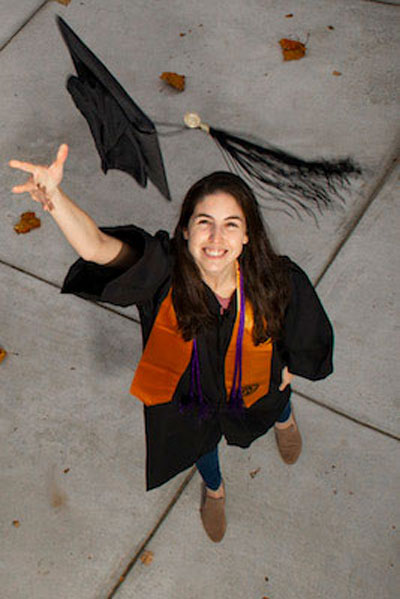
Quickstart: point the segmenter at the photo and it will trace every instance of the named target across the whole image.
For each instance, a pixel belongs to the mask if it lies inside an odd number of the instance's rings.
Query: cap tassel
[[[349,176],[360,174],[362,169],[349,159],[326,161],[306,161],[272,146],[261,146],[222,130],[216,129],[202,122],[200,116],[195,113],[187,113],[184,118],[185,125],[190,128],[198,128],[210,134],[219,148],[229,168],[245,179],[255,190],[260,192],[261,199],[267,200],[266,206],[271,208],[271,200],[280,202],[283,212],[291,213],[294,211],[300,218],[302,212],[314,217],[325,209],[330,209],[345,201],[340,193],[349,183]]]

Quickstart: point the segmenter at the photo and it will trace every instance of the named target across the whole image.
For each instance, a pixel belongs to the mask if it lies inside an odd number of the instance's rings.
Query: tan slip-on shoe
[[[204,482],[202,483],[201,500],[200,513],[203,526],[209,538],[214,542],[220,542],[224,537],[227,525],[225,513],[225,488],[224,491],[224,496],[220,498],[214,498],[207,494],[207,488]]]
[[[292,414],[294,423],[283,429],[275,426],[274,428],[276,440],[279,452],[283,460],[287,464],[294,464],[298,459],[301,453],[302,447],[302,440],[293,412]]]

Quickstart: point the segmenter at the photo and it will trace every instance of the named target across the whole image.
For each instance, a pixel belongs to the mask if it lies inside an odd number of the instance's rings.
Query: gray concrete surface
[[[393,529],[397,522],[398,506],[393,500],[397,491],[396,477],[400,455],[398,442],[366,429],[326,411],[301,399],[297,404],[297,413],[306,443],[304,453],[295,467],[290,468],[281,462],[272,435],[257,441],[247,453],[235,448],[227,448],[221,459],[227,486],[227,514],[229,526],[224,543],[212,546],[204,535],[198,514],[200,479],[193,479],[157,536],[147,546],[155,554],[152,565],[146,567],[139,561],[116,597],[122,599],[181,597],[200,599],[204,597],[263,597],[297,599],[302,597],[354,599],[371,598],[393,599],[398,591],[400,580],[397,567],[398,531]]]
[[[134,564],[115,597],[246,597],[291,598],[397,599],[399,584],[399,530],[398,388],[395,375],[398,350],[398,173],[387,174],[396,154],[399,135],[399,7],[392,3],[357,0],[277,2],[222,0],[218,3],[187,1],[72,0],[68,8],[50,1],[30,19],[42,2],[0,2],[0,128],[0,161],[4,166],[10,157],[47,162],[63,140],[71,145],[64,187],[101,225],[135,223],[151,231],[173,228],[183,193],[195,178],[225,165],[216,147],[202,132],[160,138],[174,202],[168,205],[151,185],[144,191],[128,176],[113,170],[104,178],[87,126],[65,90],[64,81],[74,68],[54,23],[54,14],[62,14],[154,120],[178,123],[187,110],[197,110],[208,123],[266,140],[308,158],[351,156],[363,166],[363,176],[353,183],[343,210],[325,214],[317,228],[311,218],[295,219],[266,207],[263,212],[281,251],[296,259],[316,281],[325,272],[318,289],[337,329],[336,375],[318,384],[296,381],[295,403],[305,442],[304,453],[295,468],[281,465],[270,434],[245,451],[233,447],[223,451],[224,474],[228,487],[228,534],[219,547],[205,539],[198,517],[199,481],[196,476],[179,495],[185,473],[158,491],[144,493],[144,448],[141,406],[128,395],[129,382],[141,348],[135,309],[112,311],[57,292],[74,254],[47,215],[42,215],[42,228],[20,237],[12,229],[20,213],[33,207],[28,198],[13,198],[9,190],[21,178],[5,166],[0,173],[4,217],[0,221],[0,344],[10,352],[0,367],[0,524],[1,528],[0,575],[3,599],[106,599],[129,564]],[[308,41],[304,60],[284,63],[277,43],[282,36]],[[157,76],[167,69],[187,75],[187,89],[180,95],[166,88]],[[136,560],[143,546],[154,551],[154,561],[149,567]]]
[[[400,197],[399,178],[400,170],[398,166],[370,207],[318,287],[322,299],[333,321],[336,335],[335,375],[314,385],[300,378],[295,384],[295,388],[355,418],[400,437],[400,407],[399,386],[397,382],[398,357],[400,353],[398,274],[400,270],[399,240],[400,236]],[[347,380],[347,386],[342,385]]]
[[[10,40],[38,10],[41,6],[46,3],[42,0],[24,0],[24,2],[15,2],[15,0],[0,0],[0,48],[4,47]]]
[[[145,457],[142,406],[127,392],[141,347],[138,325],[82,300],[60,295],[58,290],[7,267],[0,266],[1,306],[7,306],[7,318],[1,318],[1,343],[10,353],[1,367],[1,402],[0,425],[2,444],[1,459],[1,517],[0,574],[3,597],[54,597],[54,589],[60,586],[59,598],[100,596],[132,551],[136,551],[158,520],[182,481],[181,475],[155,493],[146,494],[144,486],[144,466]],[[12,523],[16,520],[21,524],[17,529]]]

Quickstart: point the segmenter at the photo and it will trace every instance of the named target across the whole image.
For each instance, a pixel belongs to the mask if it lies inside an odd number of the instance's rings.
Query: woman
[[[147,489],[155,488],[195,463],[203,479],[200,516],[208,536],[216,543],[222,539],[226,530],[225,491],[218,459],[218,443],[223,435],[229,444],[246,447],[273,426],[280,454],[286,463],[293,464],[301,453],[301,439],[290,401],[290,383],[295,374],[314,380],[324,378],[332,372],[332,327],[311,284],[301,269],[287,258],[276,255],[268,239],[253,192],[239,176],[223,172],[214,173],[194,184],[186,195],[173,239],[163,230],[152,236],[134,225],[100,230],[91,218],[67,197],[59,188],[69,147],[61,145],[54,163],[49,168],[12,160],[9,165],[31,174],[27,182],[14,188],[15,193],[27,192],[50,213],[81,258],[71,268],[63,285],[63,292],[124,306],[134,304],[138,305],[145,347],[130,390],[144,402],[147,450]]]

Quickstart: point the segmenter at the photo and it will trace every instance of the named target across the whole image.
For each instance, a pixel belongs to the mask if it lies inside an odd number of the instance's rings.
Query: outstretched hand
[[[13,187],[11,192],[19,194],[28,192],[33,200],[41,203],[44,210],[51,211],[54,207],[52,200],[53,195],[62,181],[63,175],[64,167],[68,154],[68,144],[62,144],[58,150],[56,159],[50,166],[36,165],[27,162],[23,162],[16,160],[11,160],[8,166],[21,170],[30,174],[29,178],[24,184]]]

